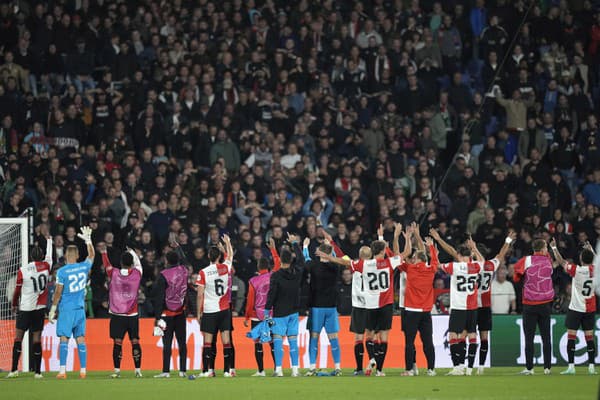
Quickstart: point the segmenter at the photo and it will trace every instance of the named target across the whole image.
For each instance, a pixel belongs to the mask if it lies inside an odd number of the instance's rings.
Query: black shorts
[[[491,307],[481,307],[483,308],[478,308],[477,313],[477,330],[481,332],[482,331],[492,331],[492,316]]]
[[[451,310],[449,320],[449,332],[460,334],[465,330],[469,333],[475,333],[477,325],[477,310]]]
[[[390,304],[378,309],[367,309],[366,316],[366,329],[374,332],[390,330],[392,326],[393,312],[393,308],[392,304]]]
[[[359,308],[353,307],[351,312],[351,316],[350,331],[356,334],[364,334],[366,328],[367,310],[363,308]]]
[[[202,315],[200,328],[201,332],[208,333],[214,335],[218,333],[218,332],[231,331],[232,325],[232,318],[230,309],[218,312],[212,313],[206,313]]]
[[[567,329],[572,330],[577,330],[581,328],[584,331],[590,331],[594,330],[595,322],[595,313],[592,312],[586,313],[574,311],[569,309],[566,314],[565,325]]]
[[[109,330],[111,339],[124,339],[126,332],[130,340],[139,339],[139,316],[128,316],[114,315],[110,314],[110,325]]]
[[[44,326],[45,313],[45,309],[39,309],[41,310],[25,311],[19,311],[17,316],[16,323],[16,328],[20,330],[26,331],[37,332],[42,331]]]

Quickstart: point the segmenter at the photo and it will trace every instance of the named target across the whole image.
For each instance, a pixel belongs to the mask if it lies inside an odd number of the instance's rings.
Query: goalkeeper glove
[[[153,336],[158,337],[162,337],[164,335],[164,331],[160,328],[161,327],[155,326],[153,330]]]
[[[92,243],[91,237],[92,233],[92,229],[88,226],[83,226],[85,227],[81,227],[80,232],[77,236],[83,240],[86,244],[87,245],[91,245]]]
[[[51,324],[54,324],[56,321],[56,314],[57,306],[53,305],[52,305],[50,310],[49,313],[48,319]]]

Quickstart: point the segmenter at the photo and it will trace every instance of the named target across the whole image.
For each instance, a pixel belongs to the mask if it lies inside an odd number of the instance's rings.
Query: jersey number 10
[[[34,291],[35,292],[43,292],[47,285],[47,276],[42,274],[37,277],[37,280],[34,276],[30,277],[31,280],[33,285]]]

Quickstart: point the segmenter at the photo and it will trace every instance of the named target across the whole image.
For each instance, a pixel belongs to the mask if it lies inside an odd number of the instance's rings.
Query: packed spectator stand
[[[327,230],[347,255],[357,257],[360,246],[373,240],[381,223],[386,240],[392,239],[394,222],[418,222],[424,235],[434,226],[448,243],[457,244],[469,234],[493,254],[501,247],[508,228],[520,233],[507,266],[496,277],[498,313],[519,312],[519,287],[513,288],[511,261],[529,253],[535,237],[555,238],[564,258],[575,259],[586,240],[595,245],[600,235],[600,132],[597,119],[600,102],[600,6],[593,1],[423,0],[307,1],[252,0],[188,1],[65,0],[45,2],[4,0],[0,6],[0,172],[2,217],[17,217],[30,207],[34,210],[35,239],[43,248],[46,234],[53,235],[59,264],[67,244],[85,245],[75,234],[83,224],[94,228],[94,242],[106,247],[115,266],[125,245],[140,251],[145,279],[139,298],[141,316],[152,316],[153,285],[169,243],[176,240],[187,255],[190,273],[189,314],[195,313],[195,274],[208,263],[205,250],[227,232],[235,241],[234,311],[242,315],[246,283],[256,272],[257,259],[271,256],[265,244],[271,237],[280,248],[288,231],[310,237],[313,251]],[[107,317],[108,303],[105,275],[99,253],[90,278],[88,317]],[[553,309],[558,313],[567,311],[570,278],[558,268],[552,277],[558,289]],[[350,274],[340,276],[340,313],[348,312]],[[448,277],[440,273],[434,284],[441,291],[448,286]],[[441,262],[451,260],[442,251]]]

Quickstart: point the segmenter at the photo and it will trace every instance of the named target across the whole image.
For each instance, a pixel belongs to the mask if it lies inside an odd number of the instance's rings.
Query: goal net
[[[12,311],[12,297],[15,289],[17,273],[20,266],[25,265],[28,261],[28,239],[27,218],[0,218],[0,371],[6,371],[11,369],[12,349],[15,331],[15,316]],[[21,362],[23,371],[28,369],[28,363],[26,347],[26,343],[24,340]]]

